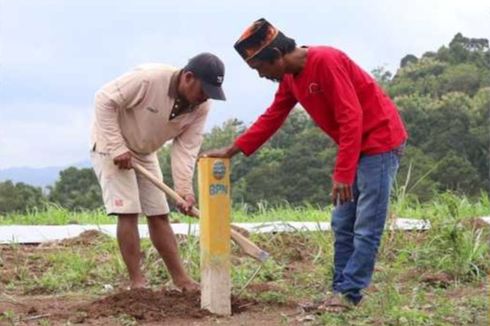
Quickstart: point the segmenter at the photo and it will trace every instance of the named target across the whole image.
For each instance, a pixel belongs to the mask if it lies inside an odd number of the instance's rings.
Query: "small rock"
[[[106,292],[110,292],[114,290],[114,287],[110,284],[104,284],[103,287]]]
[[[315,320],[315,316],[313,315],[307,315],[303,316],[297,317],[297,320],[300,322],[304,322],[313,321]]]

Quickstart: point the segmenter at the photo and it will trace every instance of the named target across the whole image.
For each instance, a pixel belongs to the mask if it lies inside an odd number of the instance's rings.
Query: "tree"
[[[450,151],[440,162],[433,174],[433,179],[439,182],[439,190],[442,191],[450,190],[467,195],[478,195],[481,189],[481,180],[475,168],[467,159],[456,152]]]
[[[223,123],[221,127],[213,127],[211,131],[206,134],[202,145],[202,149],[205,150],[213,148],[218,148],[226,146],[230,144],[235,138],[238,135],[245,129],[243,122],[237,119],[229,119]]]
[[[400,164],[395,185],[395,191],[402,192],[415,197],[421,201],[425,201],[430,200],[437,191],[437,190],[442,188],[437,181],[434,180],[433,175],[438,163],[433,159],[424,153],[418,148],[414,146],[407,146],[404,156],[400,159]]]
[[[427,140],[427,135],[430,133],[431,125],[428,118],[430,109],[434,106],[434,100],[428,96],[422,96],[415,94],[411,95],[405,96],[400,96],[395,99],[395,101],[401,112],[402,117],[406,125],[406,127],[409,133],[409,144],[413,146],[419,146]]]
[[[417,63],[418,62],[418,58],[415,55],[409,54],[402,58],[402,59],[400,63],[400,67],[402,68],[407,66],[408,65],[413,63]]]
[[[406,65],[398,70],[393,79],[388,86],[388,93],[394,97],[413,94],[424,95],[429,95],[432,97],[439,97],[439,76],[444,73],[448,65],[447,63],[438,60],[437,57],[423,57],[423,58],[410,64]]]
[[[25,212],[31,209],[41,207],[46,201],[46,199],[42,192],[42,189],[38,187],[34,187],[23,183],[16,183],[15,185],[12,181],[8,180],[0,183],[0,214],[15,212]]]
[[[488,50],[489,46],[489,42],[488,39],[482,38],[470,38],[464,37],[461,33],[457,33],[454,37],[452,41],[450,42],[449,46],[453,48],[459,46],[468,51],[475,51],[479,52],[483,51]]]
[[[392,76],[392,73],[384,68],[385,67],[378,67],[374,69],[373,68],[372,73],[379,85],[386,89],[386,88],[391,80]]]
[[[474,139],[470,131],[470,109],[471,101],[470,97],[462,93],[450,93],[445,95],[438,101],[436,101],[434,107],[427,111],[427,122],[430,128],[425,136],[426,140],[423,144],[419,144],[421,149],[435,159],[441,159],[450,151],[456,152],[461,156],[468,158],[469,153],[474,145]]]
[[[61,206],[71,210],[81,210],[85,209],[89,210],[99,208],[103,206],[101,191],[96,177],[92,169],[85,168],[79,169],[71,167],[60,172],[60,178],[51,189],[50,187],[49,200],[58,204]]]
[[[483,88],[473,97],[472,102],[470,116],[470,125],[471,127],[470,132],[474,138],[475,142],[471,152],[469,160],[475,167],[477,169],[484,188],[486,191],[490,192],[490,87],[488,88]]]
[[[439,82],[440,88],[440,94],[443,94],[451,92],[463,92],[471,96],[475,95],[478,90],[480,86],[481,77],[479,71],[478,67],[472,64],[458,64],[460,65],[451,66],[447,68],[441,76],[441,81]]]

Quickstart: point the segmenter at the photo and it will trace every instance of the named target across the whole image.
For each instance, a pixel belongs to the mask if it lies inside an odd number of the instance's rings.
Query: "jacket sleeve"
[[[280,84],[275,96],[274,100],[270,107],[241,135],[235,140],[235,144],[244,154],[248,156],[252,154],[276,132],[284,122],[290,112],[298,101],[296,99],[290,90],[287,81],[283,80]]]
[[[192,182],[194,173],[196,160],[203,140],[204,128],[210,105],[209,100],[197,108],[193,114],[197,114],[195,118],[183,131],[183,132],[173,139],[171,151],[171,165],[175,191],[182,196],[194,194]]]
[[[334,169],[333,178],[335,181],[348,184],[352,184],[354,181],[361,149],[363,112],[356,92],[345,65],[331,61],[324,64],[324,75],[326,86],[327,96],[331,101],[334,111],[334,116],[339,129],[338,151]]]
[[[130,109],[142,101],[148,88],[149,81],[146,77],[144,71],[135,71],[124,75],[102,87],[96,94],[95,103],[95,113],[97,133],[99,137],[103,137],[106,148],[112,158],[122,154],[129,150],[122,135],[118,120],[119,110],[124,109]]]

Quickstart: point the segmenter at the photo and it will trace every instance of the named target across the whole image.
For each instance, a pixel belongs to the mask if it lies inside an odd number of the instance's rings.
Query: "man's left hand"
[[[353,185],[338,182],[334,181],[332,187],[331,198],[334,205],[348,203],[346,202],[353,201],[352,186]]]
[[[192,208],[195,204],[196,203],[194,195],[187,195],[183,196],[183,198],[185,200],[177,205],[180,212],[183,214],[190,216],[192,216]]]

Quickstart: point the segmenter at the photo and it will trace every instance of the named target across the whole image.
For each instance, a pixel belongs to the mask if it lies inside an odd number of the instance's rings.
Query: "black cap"
[[[210,53],[201,53],[190,59],[186,66],[184,68],[185,71],[190,71],[196,75],[201,81],[203,90],[209,98],[220,100],[226,100],[222,87],[221,88],[224,78],[224,74],[225,70],[223,62],[216,56]]]

